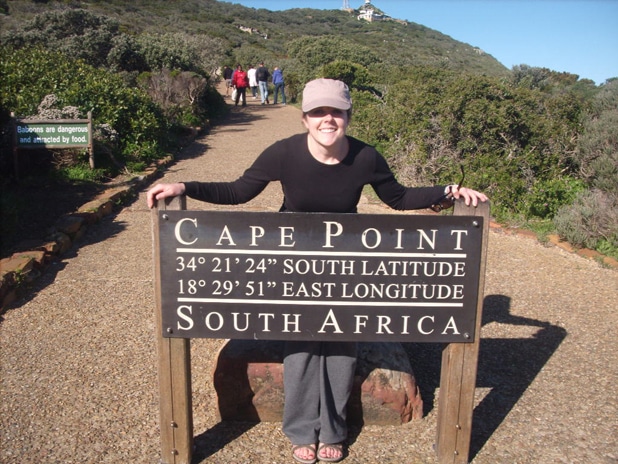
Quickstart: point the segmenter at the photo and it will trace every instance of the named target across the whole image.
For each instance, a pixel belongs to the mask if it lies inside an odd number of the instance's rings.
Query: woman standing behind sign
[[[247,202],[255,197],[272,181],[281,181],[284,197],[280,211],[311,212],[355,213],[364,186],[369,183],[382,201],[394,209],[403,210],[427,208],[440,202],[446,197],[463,198],[466,204],[476,205],[488,199],[484,194],[457,185],[409,188],[398,183],[383,157],[372,147],[346,134],[351,114],[352,104],[348,88],[343,82],[330,79],[318,79],[307,83],[303,92],[302,109],[302,122],[308,131],[277,142],[264,150],[251,166],[235,182],[192,182],[155,185],[147,194],[148,206],[152,208],[158,199],[185,194],[195,199],[218,204],[238,204]],[[351,342],[329,342],[291,341],[286,343],[284,363],[284,382],[285,398],[283,430],[292,443],[292,455],[298,462],[311,464],[317,461],[338,462],[344,457],[343,443],[347,438],[346,405],[350,395],[356,366],[356,344]]]

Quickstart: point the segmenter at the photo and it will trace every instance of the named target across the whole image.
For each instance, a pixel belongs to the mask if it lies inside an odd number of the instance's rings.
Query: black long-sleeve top
[[[185,194],[191,198],[217,204],[241,204],[249,201],[262,192],[269,182],[278,181],[282,184],[284,199],[280,211],[301,212],[355,213],[364,185],[370,184],[380,199],[394,209],[405,210],[427,208],[444,196],[444,186],[407,188],[397,182],[385,159],[374,147],[349,136],[349,153],[340,163],[331,165],[318,162],[308,150],[307,133],[295,135],[277,142],[265,149],[243,175],[233,182],[185,182]]]

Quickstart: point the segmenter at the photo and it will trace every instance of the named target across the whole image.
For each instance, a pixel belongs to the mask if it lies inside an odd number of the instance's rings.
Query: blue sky
[[[515,65],[526,64],[531,66],[548,68],[560,72],[568,72],[601,84],[608,78],[618,77],[618,0],[372,0],[373,4],[392,17],[409,20],[436,30],[457,40],[480,48],[494,57],[509,69]],[[295,8],[340,9],[344,0],[227,0],[247,7],[280,10]],[[365,0],[349,0],[350,7],[358,8]]]

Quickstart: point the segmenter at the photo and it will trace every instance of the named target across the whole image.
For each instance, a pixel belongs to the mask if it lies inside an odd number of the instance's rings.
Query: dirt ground
[[[137,463],[172,462],[160,454],[160,427],[158,413],[158,390],[153,310],[154,306],[151,215],[142,190],[133,202],[88,231],[81,242],[39,279],[31,293],[8,309],[0,323],[0,462]],[[618,398],[614,392],[618,378],[616,320],[618,273],[590,260],[527,238],[493,230],[490,234],[470,460],[474,464],[518,463],[523,464],[585,463],[618,464]],[[298,109],[291,106],[263,106],[250,98],[248,108],[234,108],[229,120],[183,151],[175,164],[166,169],[160,181],[205,180],[234,180],[269,143],[303,130]],[[278,423],[223,423],[218,420],[212,374],[214,359],[225,340],[201,339],[191,341],[195,449],[193,463],[289,463],[290,445]],[[437,463],[434,450],[439,389],[441,347],[435,344],[403,344],[420,386],[425,408],[424,418],[401,426],[364,426],[351,429],[347,464],[384,464]],[[250,203],[234,208],[276,212],[281,202],[281,189],[273,184]],[[388,211],[364,197],[360,210],[369,212]],[[187,209],[216,209],[220,208],[189,200]]]

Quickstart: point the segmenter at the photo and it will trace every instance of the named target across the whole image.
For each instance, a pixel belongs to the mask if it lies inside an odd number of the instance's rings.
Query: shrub
[[[584,131],[578,142],[577,150],[575,154],[575,160],[582,176],[590,186],[606,191],[618,191],[618,105],[616,108],[608,109],[587,119],[584,125]]]
[[[166,68],[197,72],[205,76],[213,75],[226,54],[224,44],[221,39],[201,34],[189,34],[182,32],[155,34],[142,34],[133,36],[120,32],[120,24],[118,20],[105,16],[95,14],[83,9],[68,8],[60,10],[48,11],[37,15],[30,21],[24,22],[20,29],[5,34],[2,38],[3,44],[17,48],[39,46],[51,51],[63,53],[70,60],[80,59],[94,67],[108,68],[114,71],[136,71],[141,72]]]
[[[149,159],[160,155],[163,149],[163,143],[168,125],[160,110],[145,93],[138,89],[127,87],[120,77],[103,70],[94,68],[78,60],[67,59],[64,55],[37,48],[24,48],[17,50],[4,47],[0,51],[2,58],[0,62],[0,99],[3,107],[22,117],[37,114],[39,105],[45,96],[52,93],[58,98],[56,104],[59,108],[74,107],[84,114],[91,110],[94,124],[108,124],[119,136],[118,144],[113,147],[113,154],[122,164],[145,155]]]
[[[294,57],[298,64],[298,69],[295,70],[298,74],[302,82],[306,82],[319,76],[322,66],[337,61],[346,61],[359,64],[362,66],[367,66],[371,64],[380,62],[379,56],[370,48],[349,41],[340,37],[334,36],[314,37],[306,36],[290,41],[287,45],[287,51],[288,55]]]
[[[362,88],[368,86],[370,83],[370,78],[368,72],[363,66],[347,61],[338,60],[327,64],[322,67],[322,76],[326,78],[337,79],[343,81],[351,88]]]
[[[574,178],[564,177],[545,180],[534,185],[527,197],[527,218],[535,217],[543,219],[549,218],[553,218],[561,207],[565,205],[571,204],[579,192],[583,191],[585,187],[583,182]]]
[[[142,56],[149,70],[156,71],[166,68],[195,72],[207,77],[215,74],[225,56],[223,43],[220,39],[198,34],[191,35],[181,32],[176,33],[154,34],[143,34],[135,38],[139,48],[139,55]]]
[[[65,54],[67,58],[72,60],[81,59],[95,67],[105,66],[107,62],[107,56],[113,45],[112,39],[119,35],[119,24],[116,20],[103,16],[99,16],[82,9],[66,9],[45,12],[35,16],[33,20],[25,22],[20,30],[10,33],[3,38],[3,42],[16,48],[38,46]]]
[[[211,86],[206,78],[193,72],[172,71],[164,69],[159,72],[143,73],[138,77],[139,84],[162,109],[169,122],[173,125],[181,125],[193,127],[200,126],[208,123],[208,119],[220,116],[226,104],[219,93]]]
[[[497,78],[464,74],[428,67],[417,67],[396,75],[404,78],[385,86],[382,100],[358,111],[355,102],[354,131],[362,126],[366,131],[356,134],[382,149],[402,181],[418,185],[454,183],[459,179],[459,165],[465,166],[466,178],[464,185],[487,192],[491,196],[493,212],[529,216],[551,217],[559,207],[573,197],[568,194],[574,186],[565,178],[572,177],[573,169],[567,153],[573,152],[582,108],[577,98],[568,93],[551,95],[523,87],[516,87]]]
[[[618,250],[618,194],[611,195],[599,190],[586,190],[578,195],[572,204],[561,207],[553,220],[559,235],[573,245],[595,249],[602,243],[606,249]]]
[[[573,163],[582,179],[586,182],[589,191],[579,196],[572,205],[564,208],[556,219],[556,226],[561,234],[572,243],[598,249],[607,254],[617,254],[618,227],[617,223],[618,195],[618,80],[612,80],[602,86],[592,101],[592,108],[583,125],[583,129],[573,156]]]

